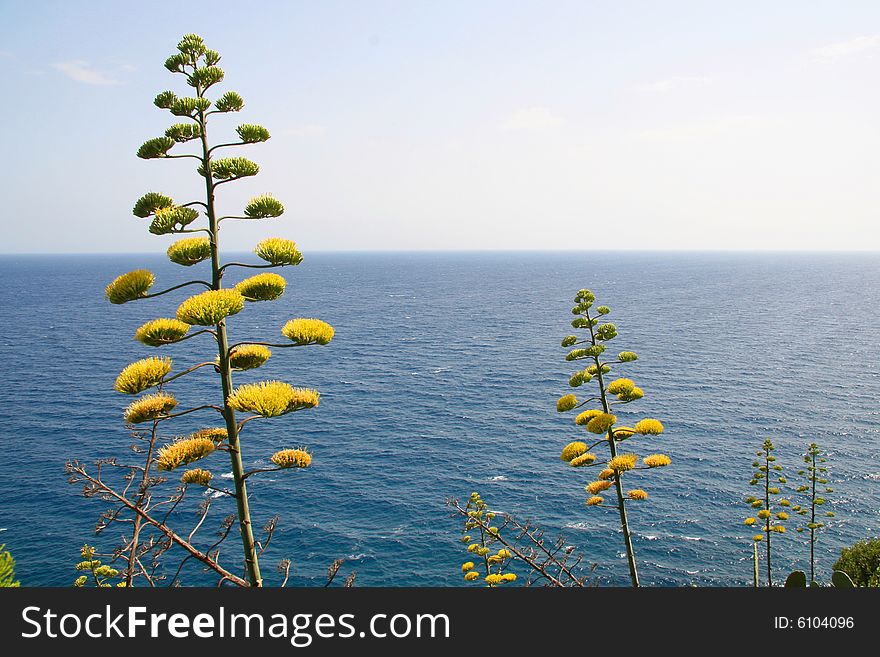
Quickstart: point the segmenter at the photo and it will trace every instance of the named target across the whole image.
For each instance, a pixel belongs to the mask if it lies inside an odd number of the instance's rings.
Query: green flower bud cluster
[[[137,157],[144,159],[153,159],[166,156],[168,151],[174,146],[175,140],[169,137],[164,136],[151,139],[141,145],[137,152]]]
[[[174,124],[165,130],[165,136],[172,139],[176,142],[181,143],[201,137],[201,129],[198,123],[188,123],[186,124]]]
[[[197,68],[187,77],[187,82],[190,86],[204,90],[215,84],[221,82],[224,78],[224,74],[223,70],[216,66],[211,65],[206,67]]]
[[[254,198],[249,201],[244,210],[245,217],[254,218],[275,218],[284,213],[284,207],[282,203],[269,194],[265,194]]]
[[[228,180],[257,175],[260,166],[248,159],[243,157],[229,157],[211,161],[210,165],[212,177],[217,180]],[[198,170],[200,174],[206,175],[204,169],[201,165]]]
[[[242,124],[236,128],[236,131],[243,143],[257,143],[267,141],[270,137],[269,131],[265,127],[252,124]]]
[[[216,100],[215,105],[216,112],[227,112],[240,111],[244,106],[244,100],[239,94],[233,91],[230,91],[225,93]]]

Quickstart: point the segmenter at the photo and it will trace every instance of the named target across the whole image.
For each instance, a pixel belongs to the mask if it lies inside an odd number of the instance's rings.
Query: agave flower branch
[[[133,470],[141,473],[140,495],[133,500],[77,465],[70,471],[99,494],[134,512],[134,536],[126,548],[129,555],[128,582],[138,554],[138,530],[144,522],[163,533],[165,544],[177,544],[221,575],[222,580],[241,585],[262,586],[258,544],[255,540],[246,478],[256,472],[309,467],[312,455],[304,448],[282,449],[270,457],[276,468],[245,471],[239,431],[249,419],[276,417],[318,406],[320,393],[273,380],[233,387],[233,373],[260,367],[272,356],[268,347],[327,345],[335,333],[329,324],[313,318],[292,319],[280,330],[290,343],[241,342],[230,345],[228,320],[253,303],[277,300],[285,292],[286,280],[276,273],[261,273],[230,287],[222,285],[227,267],[279,268],[301,264],[303,256],[293,241],[276,237],[260,241],[254,252],[265,264],[221,263],[220,222],[230,218],[258,219],[277,218],[285,211],[281,202],[265,193],[248,202],[241,215],[221,216],[217,209],[217,188],[259,174],[259,165],[244,157],[217,157],[218,150],[266,142],[271,136],[265,127],[244,123],[235,128],[239,139],[210,145],[208,129],[209,117],[237,112],[245,106],[241,95],[230,91],[210,100],[207,93],[224,79],[219,53],[208,48],[198,35],[185,35],[164,65],[169,71],[183,76],[195,95],[179,97],[173,90],[157,94],[154,105],[187,122],[172,124],[162,136],[148,140],[136,152],[141,159],[195,159],[204,185],[204,199],[180,204],[165,194],[149,191],[134,203],[133,215],[149,220],[149,233],[160,235],[204,232],[206,236],[181,238],[166,249],[169,260],[186,268],[208,262],[211,280],[192,280],[152,293],[155,276],[143,268],[120,275],[104,291],[110,303],[119,304],[153,298],[194,284],[207,289],[181,302],[174,318],[161,318],[145,323],[134,335],[139,342],[150,347],[169,346],[207,332],[217,341],[217,360],[199,363],[172,375],[172,360],[167,357],[149,357],[128,365],[118,376],[115,387],[121,393],[136,395],[157,387],[158,393],[142,397],[129,407],[126,418],[129,422],[153,420],[145,464]],[[150,473],[153,466],[163,473],[206,458],[217,450],[229,453],[236,515],[243,550],[244,578],[222,568],[212,555],[213,546],[202,552],[164,524],[170,514],[160,521],[147,511],[165,502],[151,504],[152,488],[165,480]],[[217,375],[222,402],[171,412],[178,403],[164,388],[179,378],[211,365]],[[157,423],[208,409],[219,411],[225,423],[224,428],[206,428],[157,448]],[[198,467],[184,472],[180,484],[219,490],[210,485],[212,473]],[[175,147],[193,143],[196,153],[171,152]],[[182,494],[166,499],[173,511],[182,498]],[[238,422],[236,412],[254,414]]]
[[[650,418],[642,419],[633,426],[617,426],[618,417],[610,412],[613,407],[628,404],[642,398],[645,393],[630,378],[618,378],[607,384],[605,378],[612,370],[612,363],[617,366],[633,362],[638,358],[636,353],[629,351],[620,352],[614,361],[604,361],[600,358],[606,349],[608,342],[617,337],[617,329],[613,323],[600,323],[600,318],[612,312],[608,306],[600,306],[590,313],[596,298],[590,290],[582,289],[576,295],[572,314],[577,316],[571,323],[573,328],[587,331],[587,335],[580,340],[577,335],[569,335],[562,340],[562,347],[573,347],[566,356],[568,362],[587,361],[591,365],[574,373],[568,382],[574,389],[595,381],[599,394],[580,400],[573,394],[566,394],[557,401],[557,412],[567,412],[577,410],[592,402],[600,402],[601,408],[589,408],[580,412],[575,419],[575,425],[584,427],[587,432],[603,437],[589,444],[580,440],[572,441],[563,448],[560,458],[571,466],[577,468],[604,466],[597,478],[584,487],[590,496],[586,501],[587,507],[616,508],[619,516],[632,586],[639,587],[639,577],[627,512],[627,502],[647,500],[649,494],[640,487],[624,491],[623,479],[630,471],[668,466],[672,461],[666,454],[651,454],[643,458],[641,468],[637,454],[622,451],[624,442],[637,435],[648,436],[662,434],[664,427],[660,421]],[[608,456],[603,459],[592,450],[604,443],[608,448]],[[608,504],[602,494],[613,488],[614,502]]]
[[[542,530],[529,522],[521,522],[510,514],[490,510],[477,493],[472,493],[467,504],[463,505],[453,498],[446,501],[455,514],[465,519],[464,533],[460,540],[467,545],[470,559],[484,557],[481,566],[487,578],[495,574],[501,577],[498,584],[517,581],[515,573],[503,573],[505,564],[515,561],[521,562],[531,571],[524,586],[540,583],[552,587],[582,587],[586,585],[587,575],[580,572],[583,556],[574,554],[574,549],[561,537],[550,543],[545,540]],[[470,582],[480,579],[480,575],[473,561],[466,561],[461,568],[464,580]],[[492,554],[489,546],[495,541],[503,547]],[[475,529],[480,529],[480,540],[474,539],[471,535]],[[505,530],[510,530],[510,538]],[[498,586],[487,582],[489,586]]]

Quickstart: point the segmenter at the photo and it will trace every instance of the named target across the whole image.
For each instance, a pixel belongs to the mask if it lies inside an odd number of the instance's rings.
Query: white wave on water
[[[233,473],[229,472],[221,475],[221,478],[228,479],[232,479],[233,477]]]
[[[506,481],[509,479],[505,476],[501,475],[497,475],[488,478],[489,481]]]
[[[880,480],[880,473],[870,473],[864,475],[863,478],[869,480]]]
[[[356,554],[352,554],[347,556],[346,559],[349,560],[361,560],[370,556],[371,555],[369,555],[365,553],[360,553]]]
[[[701,541],[705,541],[707,539],[700,537],[684,536],[680,537],[684,540],[691,541],[697,541],[697,542]]]
[[[0,528],[0,532],[7,531],[7,528]]]

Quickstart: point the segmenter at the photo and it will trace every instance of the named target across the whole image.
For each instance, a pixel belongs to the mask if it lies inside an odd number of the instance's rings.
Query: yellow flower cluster
[[[169,259],[175,263],[184,266],[191,266],[203,261],[211,256],[211,244],[208,237],[194,237],[179,240],[170,245],[166,252]]]
[[[162,392],[155,393],[157,394],[147,395],[134,401],[125,409],[124,414],[125,421],[131,424],[136,424],[155,419],[167,414],[176,407],[178,402],[172,395]]]
[[[611,459],[608,464],[608,468],[618,473],[625,472],[634,468],[638,460],[636,454],[622,454],[624,455],[619,455]]]
[[[754,525],[757,521],[755,517],[749,517],[744,520],[744,524],[748,526],[750,526]]]
[[[623,440],[631,437],[636,433],[633,427],[624,426],[614,429],[613,434],[616,440]]]
[[[296,388],[286,383],[278,381],[266,381],[253,384],[248,384],[238,387],[228,398],[229,405],[237,411],[247,411],[256,413],[264,417],[276,417],[287,413],[317,406],[319,402],[319,394],[316,390]]]
[[[202,438],[211,440],[216,443],[225,441],[228,437],[227,429],[222,427],[214,427],[212,428],[203,428],[191,434],[191,438]]]
[[[597,496],[592,496],[586,500],[585,504],[588,506],[594,506],[601,505],[604,501],[603,497]]]
[[[129,272],[118,277],[105,287],[105,297],[113,304],[122,304],[145,296],[148,291],[155,282],[155,278],[151,271],[141,269]]]
[[[634,500],[643,500],[648,499],[648,493],[641,489],[633,489],[628,492],[628,498]]]
[[[634,429],[636,433],[644,435],[657,435],[663,432],[664,428],[661,422],[655,419],[647,418],[640,421],[635,425]]]
[[[113,387],[119,392],[126,394],[136,394],[156,385],[171,371],[172,360],[167,357],[150,357],[132,363],[125,367],[118,376]]]
[[[257,256],[267,262],[273,265],[297,265],[301,263],[303,259],[302,255],[298,249],[296,243],[289,239],[277,238],[268,238],[258,243],[254,251]]]
[[[766,509],[762,509],[757,513],[757,517],[761,519],[766,519],[770,518],[771,514],[772,513],[768,510]]]
[[[207,470],[199,468],[196,468],[185,471],[181,477],[181,482],[184,484],[194,484],[203,486],[207,486],[213,479],[213,474]]]
[[[276,452],[271,458],[271,461],[280,468],[303,468],[307,467],[311,464],[312,458],[310,454],[305,449],[287,449]]]
[[[610,394],[615,395],[628,394],[635,388],[635,384],[631,379],[625,378],[619,378],[608,384],[606,391]]]
[[[484,578],[484,581],[490,586],[496,586],[504,581],[503,575],[496,573],[491,573]]]
[[[189,298],[178,307],[176,315],[178,320],[193,325],[207,326],[216,325],[228,316],[234,315],[241,311],[244,305],[244,298],[236,289],[222,289],[220,290],[209,290]]]
[[[284,293],[286,286],[286,280],[280,275],[273,273],[263,273],[243,280],[234,287],[246,300],[251,302],[260,301],[269,301],[277,299]]]
[[[643,462],[649,468],[670,466],[671,460],[669,456],[662,454],[653,454],[648,456],[644,457]]]
[[[608,480],[598,480],[588,484],[584,489],[592,495],[595,495],[608,489],[612,486],[612,482]]]
[[[147,322],[138,328],[134,337],[138,341],[149,346],[159,346],[174,342],[185,336],[190,329],[190,325],[176,319],[166,318],[160,318]]]
[[[602,413],[594,417],[587,423],[586,428],[589,432],[596,434],[602,434],[608,431],[613,425],[617,419],[615,415],[607,413]]]
[[[568,462],[585,454],[587,450],[587,446],[584,442],[578,441],[573,441],[565,446],[562,451],[560,457],[561,460]]]
[[[596,455],[588,452],[574,458],[569,462],[572,467],[579,467],[586,466],[590,465],[596,461]]]
[[[285,324],[281,330],[283,335],[299,345],[314,344],[326,345],[331,341],[334,336],[335,332],[331,325],[318,319],[310,318],[297,318],[289,321]]]
[[[462,572],[467,572],[473,569],[475,565],[473,561],[469,561],[462,564],[461,568]]]
[[[609,468],[605,468],[598,474],[598,479],[603,480],[608,480],[612,479],[615,475],[615,471]]]
[[[464,575],[464,579],[467,581],[473,581],[478,579],[479,577],[479,573],[473,570],[468,572]]]
[[[230,354],[229,361],[231,367],[240,370],[247,370],[259,367],[267,361],[271,355],[271,351],[263,345],[240,345],[233,350]]]
[[[565,412],[571,410],[577,406],[577,400],[576,396],[572,394],[568,394],[561,397],[557,402],[556,407],[558,412]]]
[[[590,420],[594,418],[603,414],[603,411],[596,409],[589,409],[577,415],[575,419],[575,423],[580,426],[587,425]]]
[[[640,399],[644,397],[644,391],[638,387],[634,387],[633,389],[627,392],[618,394],[617,398],[622,401],[629,402],[634,401]]]
[[[184,465],[203,458],[211,454],[217,447],[211,439],[196,437],[189,437],[169,444],[161,448],[158,453],[157,462],[158,469],[164,471],[170,471],[181,465]]]

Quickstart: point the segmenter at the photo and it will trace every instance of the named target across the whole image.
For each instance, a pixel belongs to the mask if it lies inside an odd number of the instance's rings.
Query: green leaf
[[[832,585],[837,588],[855,588],[855,585],[853,581],[846,572],[839,570],[834,570],[832,574]]]
[[[806,588],[807,584],[807,579],[806,574],[802,571],[797,570],[792,572],[787,578],[784,585],[786,587]]]

